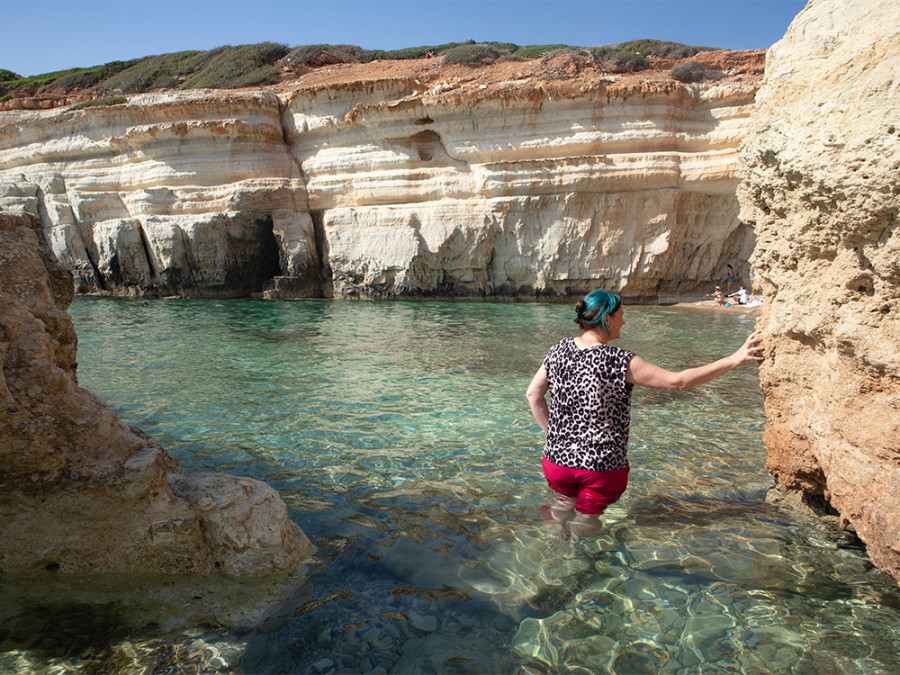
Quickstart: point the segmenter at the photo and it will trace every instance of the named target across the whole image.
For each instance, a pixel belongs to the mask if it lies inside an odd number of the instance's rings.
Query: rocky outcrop
[[[126,105],[76,111],[13,115],[0,129],[0,209],[34,214],[41,218],[47,239],[60,262],[74,275],[78,289],[170,295],[247,295],[278,274],[316,280],[318,261],[298,167],[284,144],[278,97],[270,93],[256,93],[213,96],[199,100],[178,94],[138,96]]]
[[[421,61],[328,66],[266,91],[163,93],[134,96],[126,104],[85,108],[0,113],[0,209],[37,214],[55,253],[83,290],[144,294],[309,296],[487,295],[571,295],[601,284],[633,299],[656,300],[694,295],[717,279],[725,263],[745,261],[753,248],[753,234],[736,216],[737,153],[757,86],[752,64],[761,64],[762,52],[737,54],[731,75],[719,81],[685,86],[662,71],[626,77],[605,73],[585,56],[570,55],[477,68]],[[707,57],[719,68],[728,64],[728,52]]]
[[[71,571],[100,570],[252,576],[286,571],[295,566],[310,544],[302,532],[290,519],[285,505],[273,489],[258,481],[219,474],[180,475],[177,465],[160,446],[141,433],[124,425],[101,400],[77,386],[76,335],[66,309],[73,296],[72,279],[44,244],[40,223],[33,216],[0,214],[0,572],[48,570]]]
[[[886,0],[850,4],[831,0],[812,0],[793,22],[784,39],[769,50],[765,78],[751,120],[751,130],[742,147],[741,218],[753,224],[758,242],[753,258],[767,299],[761,318],[768,358],[759,373],[766,396],[768,467],[782,485],[823,496],[857,529],[874,563],[900,580],[900,227],[900,185],[900,89],[895,72],[900,52],[900,5]]]

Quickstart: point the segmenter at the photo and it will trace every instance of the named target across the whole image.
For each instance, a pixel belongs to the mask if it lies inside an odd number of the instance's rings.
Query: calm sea
[[[543,525],[542,508],[548,498],[540,469],[541,436],[523,394],[548,347],[574,330],[570,305],[455,302],[410,302],[129,300],[77,298],[70,309],[79,335],[79,382],[106,400],[126,423],[142,428],[165,446],[185,471],[216,470],[257,478],[275,486],[314,545],[303,576],[277,598],[265,618],[239,628],[212,613],[169,621],[134,618],[151,601],[132,591],[127,603],[107,592],[74,603],[13,593],[0,630],[0,669],[281,673],[357,672],[528,673],[582,672],[641,673],[896,673],[900,668],[900,594],[894,581],[873,567],[854,543],[825,523],[766,504],[764,495],[774,482],[765,470],[764,411],[755,365],[745,366],[700,389],[678,394],[636,389],[630,447],[631,479],[627,494],[604,515],[604,529],[595,540],[559,540]],[[734,311],[627,306],[621,345],[670,370],[691,367],[732,352],[754,328],[755,316]],[[203,601],[200,594],[182,598],[183,605]],[[90,590],[93,580],[72,581]]]

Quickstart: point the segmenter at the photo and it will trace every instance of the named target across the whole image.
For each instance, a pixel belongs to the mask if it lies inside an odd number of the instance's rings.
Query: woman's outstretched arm
[[[676,391],[689,389],[707,383],[723,374],[740,366],[749,361],[763,361],[760,331],[754,331],[736,352],[729,356],[708,364],[678,372],[672,372],[649,363],[637,356],[632,358],[626,373],[626,381],[643,386]]]
[[[549,384],[543,364],[533,378],[526,391],[526,397],[528,401],[533,415],[545,434],[548,432],[549,408],[546,399],[546,394],[549,388]]]

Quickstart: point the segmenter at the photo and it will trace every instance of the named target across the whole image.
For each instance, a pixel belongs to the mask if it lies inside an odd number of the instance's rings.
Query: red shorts
[[[575,508],[578,512],[591,515],[603,513],[606,508],[617,501],[624,492],[627,486],[629,467],[613,471],[593,471],[564,467],[552,463],[544,456],[543,461],[544,474],[549,485],[554,491],[576,501]]]

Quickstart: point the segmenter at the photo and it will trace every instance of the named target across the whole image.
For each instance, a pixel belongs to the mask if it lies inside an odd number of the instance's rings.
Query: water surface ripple
[[[900,667],[900,597],[895,584],[829,525],[766,504],[763,402],[755,366],[744,367],[698,390],[676,394],[638,389],[634,395],[630,490],[604,517],[604,530],[595,541],[557,541],[543,525],[541,507],[548,497],[540,470],[541,437],[524,400],[524,389],[550,346],[573,330],[569,305],[417,302],[124,300],[77,298],[70,309],[79,335],[79,383],[104,398],[126,420],[159,440],[186,470],[220,470],[264,480],[280,490],[295,520],[315,544],[306,579],[261,626],[243,631],[206,625],[111,635],[101,620],[92,648],[68,650],[62,662],[74,667],[88,659],[100,668],[263,673],[373,672],[564,673],[896,673]],[[731,352],[753,328],[755,317],[740,312],[627,306],[621,345],[666,368],[687,368]],[[7,630],[0,665],[41,669],[48,653],[16,642]]]

